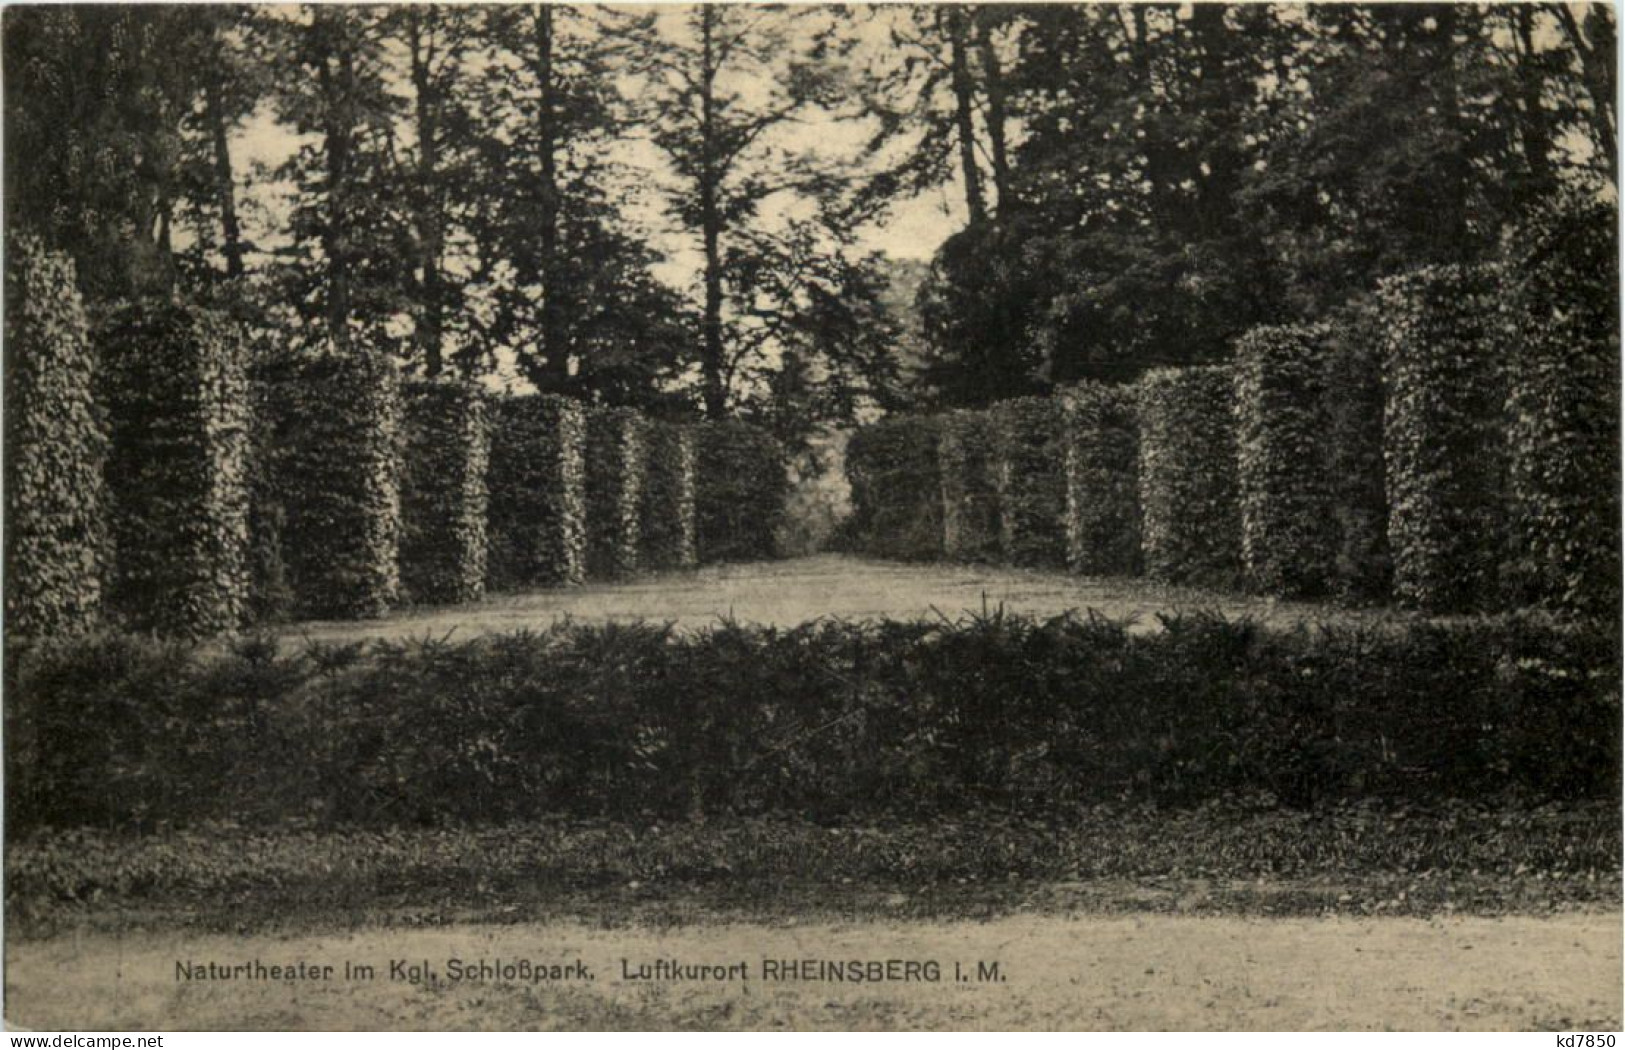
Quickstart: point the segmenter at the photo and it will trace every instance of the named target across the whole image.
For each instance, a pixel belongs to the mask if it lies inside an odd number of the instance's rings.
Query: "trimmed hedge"
[[[809,623],[790,630],[729,625],[689,635],[650,625],[557,625],[547,631],[449,642],[320,647],[278,657],[273,643],[242,644],[224,656],[120,635],[36,649],[6,663],[8,828],[183,825],[218,819],[265,827],[296,818],[324,826],[506,821],[552,815],[670,820],[695,812],[796,813],[812,821],[949,818],[976,809],[1063,820],[1087,806],[1135,800],[1182,804],[1263,791],[1295,806],[1351,798],[1615,799],[1620,785],[1618,631],[1525,621],[1274,631],[1199,615],[1167,620],[1163,631],[1142,634],[1100,617],[1035,620],[1000,615],[958,622]]]
[[[646,470],[641,495],[641,564],[652,570],[693,568],[698,562],[696,516],[697,457],[695,431],[690,427],[653,420],[645,429]]]
[[[400,599],[399,550],[401,527],[400,470],[402,399],[400,379],[394,364],[380,354],[365,351],[346,355],[331,353],[298,362],[292,379],[280,385],[281,423],[278,429],[276,475],[284,515],[280,547],[298,617],[356,619],[382,616]]]
[[[1141,570],[1139,497],[1138,492],[1138,424],[1133,389],[1090,382],[1072,386],[1060,394],[1065,420],[1066,522],[1067,564],[1070,571],[1088,575],[1137,575]]]
[[[532,586],[580,585],[586,573],[585,415],[579,403],[553,395],[530,395],[498,401],[494,404],[489,476],[489,528],[488,589],[511,590]]]
[[[999,549],[1003,560],[1013,565],[1033,567],[1065,566],[1067,559],[1067,495],[1066,448],[1063,411],[1058,399],[1033,397],[998,402],[989,409],[993,444],[993,478],[999,506]]]
[[[855,429],[846,448],[845,471],[851,487],[852,515],[844,529],[854,550],[874,556],[904,560],[931,560],[943,555],[943,514],[942,481],[938,458],[942,427],[936,418],[921,416],[895,416]]]
[[[20,232],[7,240],[5,286],[5,626],[8,637],[41,636],[82,631],[93,627],[101,615],[107,538],[104,465],[109,448],[105,425],[96,405],[95,382],[97,363],[71,258],[48,250],[35,236]]]
[[[768,432],[740,420],[706,421],[698,427],[697,520],[699,554],[701,562],[768,559],[777,554],[775,537],[780,525],[789,488],[785,452],[780,442]]]
[[[1240,512],[1237,487],[1234,394],[1231,370],[1225,365],[1153,370],[1141,377],[1137,392],[1140,426],[1139,472],[1143,553],[1146,575],[1164,582],[1229,586],[1235,582],[1240,570]]]
[[[1325,414],[1325,331],[1301,326],[1266,326],[1249,331],[1236,342],[1234,376],[1238,489],[1241,515],[1241,557],[1247,584],[1256,591],[1277,596],[1319,596],[1330,588],[1336,552],[1334,485],[1330,470]]]
[[[237,629],[247,617],[250,593],[248,507],[249,492],[250,404],[245,345],[240,329],[226,316],[176,302],[153,302],[123,308],[108,319],[103,330],[106,399],[112,447],[105,466],[112,508],[113,563],[108,585],[108,601],[133,628],[198,637]]]
[[[1340,311],[1327,327],[1323,412],[1327,471],[1333,490],[1333,508],[1336,542],[1333,572],[1336,589],[1345,597],[1378,601],[1390,595],[1392,563],[1388,542],[1388,504],[1384,455],[1384,394],[1381,343],[1382,318],[1369,300],[1360,300]]]
[[[585,478],[587,525],[587,569],[589,576],[603,578],[624,577],[638,572],[641,541],[641,494],[644,478],[644,420],[634,409],[610,407],[593,409],[587,412]]]
[[[490,439],[485,397],[475,385],[453,381],[421,381],[407,385],[402,472],[402,528],[400,548],[401,577],[407,599],[422,603],[453,603],[479,601],[484,595],[487,549],[486,521],[488,497],[486,487]]]
[[[1499,580],[1506,560],[1506,508],[1505,369],[1487,322],[1495,316],[1493,277],[1484,270],[1439,265],[1385,279],[1378,289],[1378,304],[1384,319],[1385,461],[1390,504],[1389,540],[1393,555],[1395,596],[1406,605],[1433,610],[1466,610],[1495,607],[1503,596]]]
[[[941,474],[943,511],[943,550],[947,558],[958,561],[991,560],[997,556],[1000,535],[998,493],[994,483],[992,438],[988,415],[985,411],[955,410],[941,416],[938,462]]]
[[[1507,242],[1509,261],[1504,268],[1503,329],[1509,337],[1504,353],[1514,366],[1508,401],[1512,527],[1523,600],[1583,614],[1618,615],[1620,593],[1619,354],[1616,205],[1592,199],[1557,200],[1530,218]]]

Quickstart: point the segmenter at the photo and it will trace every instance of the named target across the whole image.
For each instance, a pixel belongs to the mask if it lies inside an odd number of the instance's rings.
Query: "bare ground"
[[[584,622],[669,621],[684,629],[702,628],[729,617],[745,622],[789,626],[824,617],[857,620],[881,618],[912,619],[960,616],[999,608],[1039,617],[1092,609],[1113,618],[1135,618],[1142,629],[1156,629],[1156,614],[1208,610],[1282,626],[1305,622],[1375,622],[1396,618],[1394,611],[1349,609],[1156,584],[1138,578],[1094,578],[1003,567],[891,562],[829,554],[783,561],[706,566],[696,571],[653,575],[622,583],[593,583],[583,587],[492,596],[482,603],[418,609],[370,622],[305,622],[283,630],[286,640],[306,636],[324,642],[346,642],[369,638],[465,636],[547,626],[565,616]]]
[[[341,1029],[451,1030],[600,1029],[807,1029],[1594,1030],[1619,1028],[1621,1016],[1621,915],[1609,911],[1538,917],[1264,919],[1228,916],[1013,915],[988,921],[732,922],[611,929],[575,922],[249,937],[138,931],[70,936],[12,945],[7,952],[5,1015],[10,1025],[36,1029],[124,1030]],[[768,982],[761,979],[763,959],[934,960],[942,969],[937,983]],[[331,964],[333,980],[202,982],[177,981],[176,961],[239,963],[257,958],[268,964]],[[591,980],[553,981],[445,980],[450,958],[586,964]],[[621,968],[673,958],[683,963],[746,964],[747,980],[624,980]],[[388,979],[390,959],[424,962],[443,980],[422,984]],[[954,982],[954,963],[973,976],[977,962],[998,962],[1002,980]],[[371,982],[344,979],[346,961],[378,968]]]

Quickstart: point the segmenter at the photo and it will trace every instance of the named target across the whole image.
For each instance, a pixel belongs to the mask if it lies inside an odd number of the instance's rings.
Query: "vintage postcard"
[[[4,7],[4,1022],[28,1033],[633,1030],[1531,1031],[1606,1047],[1622,1025],[1620,405],[1616,8],[1602,3],[332,4],[12,4]]]

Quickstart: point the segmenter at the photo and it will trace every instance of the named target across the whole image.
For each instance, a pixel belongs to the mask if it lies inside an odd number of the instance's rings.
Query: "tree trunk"
[[[538,266],[543,292],[541,311],[541,337],[544,374],[551,390],[562,393],[569,385],[568,333],[564,330],[566,314],[560,295],[559,238],[560,197],[557,179],[557,151],[558,139],[556,123],[557,87],[554,66],[554,27],[552,5],[543,3],[533,6],[533,28],[535,48],[534,72],[540,91],[537,118],[539,231],[540,256]]]
[[[716,15],[709,4],[700,9],[702,45],[701,93],[702,108],[701,137],[702,161],[699,186],[705,259],[702,374],[705,410],[708,418],[715,420],[725,418],[727,394],[724,372],[725,361],[722,328],[722,263],[720,245],[722,221],[718,198],[720,175],[716,169],[717,152],[713,84],[716,73],[713,33]]]
[[[350,284],[349,207],[353,126],[354,65],[344,27],[332,25],[332,20],[345,18],[345,12],[317,6],[313,29],[319,32],[326,21],[332,29],[326,48],[318,48],[319,62],[318,75],[326,110],[324,134],[328,185],[328,214],[321,238],[328,269],[327,324],[335,347],[341,351],[349,349]]]
[[[215,194],[221,217],[222,247],[228,278],[239,278],[245,272],[240,228],[235,201],[235,191],[227,124],[223,110],[222,87],[218,70],[212,70],[204,82],[205,116],[212,142]]]
[[[986,220],[986,210],[975,152],[974,105],[974,91],[967,59],[967,35],[963,7],[946,5],[943,9],[943,25],[947,32],[951,51],[951,83],[956,105],[956,121],[959,143],[959,151],[968,213],[972,226]]]
[[[1530,189],[1533,194],[1544,196],[1554,188],[1553,170],[1550,159],[1551,133],[1542,104],[1546,77],[1540,72],[1534,41],[1534,16],[1537,10],[1533,6],[1519,5],[1513,9],[1518,46],[1519,62],[1518,74],[1520,117],[1520,136],[1530,178]]]
[[[444,236],[438,189],[438,117],[440,102],[431,72],[433,56],[432,25],[424,26],[424,11],[433,20],[434,7],[415,7],[408,8],[408,25],[412,80],[414,85],[419,146],[417,200],[421,277],[417,341],[423,354],[426,374],[431,378],[439,375],[443,366],[443,295],[440,268]]]
[[[987,128],[991,149],[996,210],[1001,214],[1014,204],[1007,147],[1007,121],[1006,96],[1002,70],[993,38],[992,16],[988,8],[983,7],[977,22],[979,48],[987,95]]]

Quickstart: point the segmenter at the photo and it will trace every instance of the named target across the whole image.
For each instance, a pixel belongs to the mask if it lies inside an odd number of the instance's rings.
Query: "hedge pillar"
[[[1512,524],[1518,570],[1525,600],[1574,613],[1618,616],[1620,551],[1618,256],[1615,241],[1615,205],[1589,198],[1557,199],[1531,217],[1508,243],[1510,259],[1504,269],[1503,326],[1511,341],[1505,355],[1515,367],[1508,400]]]
[[[1008,564],[1033,567],[1064,566],[1066,559],[1066,482],[1062,408],[1053,398],[1019,398],[997,403],[989,410],[993,443],[993,475],[999,510],[999,551]]]
[[[940,424],[937,419],[921,416],[901,416],[884,419],[856,430],[847,444],[845,470],[851,486],[853,517],[849,526],[854,543],[860,551],[879,557],[922,560],[935,559],[942,554],[943,528],[942,480],[939,465]]]
[[[1377,299],[1384,320],[1385,418],[1384,450],[1390,505],[1389,528],[1396,597],[1409,606],[1438,611],[1465,611],[1496,606],[1506,549],[1504,402],[1505,372],[1485,320],[1494,310],[1488,273],[1458,266],[1438,266],[1384,280]]]
[[[998,496],[993,477],[993,449],[987,412],[961,409],[948,412],[942,418],[938,455],[940,464],[944,555],[954,561],[980,561],[996,556],[999,535]]]
[[[354,619],[383,616],[399,599],[400,490],[401,386],[395,365],[381,354],[363,351],[344,355],[330,354],[304,362],[289,385],[277,475],[284,500],[283,557],[298,614],[304,617]]]
[[[642,492],[641,525],[641,563],[648,569],[685,569],[698,564],[696,506],[697,464],[696,436],[693,428],[665,422],[652,422],[645,429],[646,467]]]
[[[401,578],[408,597],[415,602],[454,603],[478,601],[484,596],[487,554],[487,499],[486,477],[489,454],[489,425],[484,394],[472,384],[448,381],[417,382],[407,387],[402,499]]]
[[[490,550],[487,577],[490,590],[511,590],[533,586],[564,586],[581,584],[586,576],[585,416],[579,403],[555,395],[538,394],[505,399],[493,405],[488,485]]]
[[[19,234],[8,241],[5,295],[5,405],[6,482],[5,619],[9,637],[41,636],[85,631],[97,623],[102,605],[106,536],[104,467],[108,440],[95,406],[96,361],[71,259],[46,249],[33,235]]]
[[[246,618],[249,592],[248,519],[249,390],[243,334],[231,319],[194,306],[165,302],[130,307],[111,318],[105,329],[106,383],[112,445],[106,473],[113,506],[113,568],[109,597],[131,627],[201,637],[238,628]]]
[[[1142,542],[1146,575],[1163,582],[1232,586],[1240,570],[1240,515],[1237,495],[1235,432],[1231,370],[1224,365],[1152,370],[1143,376],[1137,389],[1140,426],[1139,475],[1142,515]]]
[[[1091,382],[1076,385],[1060,394],[1065,418],[1066,527],[1067,565],[1072,572],[1089,575],[1136,575],[1140,570],[1140,523],[1138,481],[1138,430],[1133,389]]]
[[[697,515],[699,551],[702,562],[763,559],[773,557],[777,549],[777,533],[783,517],[788,489],[787,466],[783,447],[770,433],[740,420],[707,421],[699,427],[698,448]]]
[[[601,408],[589,412],[587,422],[586,491],[587,519],[587,557],[589,577],[622,578],[638,572],[641,541],[641,492],[644,481],[644,420],[631,408]]]
[[[1333,483],[1327,446],[1328,422],[1324,411],[1325,331],[1301,326],[1270,326],[1250,330],[1236,342],[1235,389],[1242,562],[1247,584],[1257,592],[1280,596],[1317,596],[1327,591],[1332,579],[1336,544]]]

